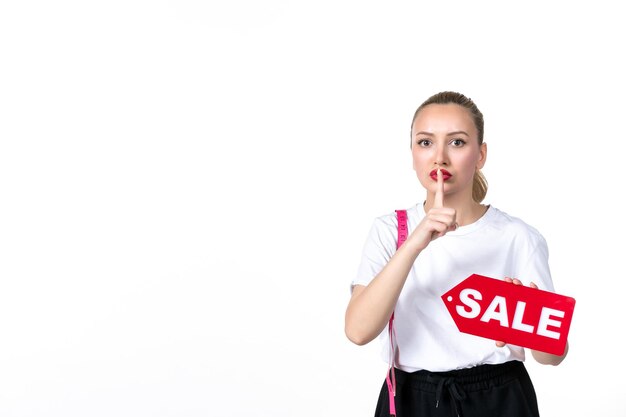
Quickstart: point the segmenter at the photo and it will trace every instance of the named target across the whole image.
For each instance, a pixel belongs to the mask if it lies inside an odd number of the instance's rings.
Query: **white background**
[[[542,367],[528,360],[543,416],[624,416],[622,336],[616,330],[623,322],[623,189],[625,81],[623,16],[610,1],[578,2],[312,1],[61,1],[1,1],[0,11],[0,416],[371,416],[386,367],[379,357],[377,341],[363,347],[352,346],[343,333],[343,316],[365,238],[374,217],[416,204],[425,197],[410,165],[409,126],[415,108],[428,96],[442,90],[458,90],[473,98],[484,113],[489,154],[485,173],[491,185],[486,201],[529,222],[547,237],[556,291],[577,298],[568,358],[560,367]]]

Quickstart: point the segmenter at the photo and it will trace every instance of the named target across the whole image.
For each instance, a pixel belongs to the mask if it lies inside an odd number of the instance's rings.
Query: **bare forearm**
[[[348,338],[353,342],[359,345],[365,345],[378,336],[388,322],[410,270],[420,250],[414,247],[407,241],[393,256],[387,264],[366,288],[361,287],[359,293],[355,292],[347,308],[345,320],[345,331]]]
[[[381,271],[370,283],[366,288],[361,286],[355,288],[346,312],[345,325],[345,333],[351,341],[357,344],[362,345],[370,342],[383,330],[391,315],[411,268],[417,257],[432,241],[443,236],[450,230],[456,230],[456,209],[443,207],[443,174],[438,170],[437,177],[437,190],[432,207]]]
[[[567,355],[569,347],[568,343],[567,343],[563,354],[559,356],[560,355],[555,355],[539,351],[532,350],[531,352],[533,356],[536,361],[542,364],[551,365],[555,366],[560,364],[564,360]]]

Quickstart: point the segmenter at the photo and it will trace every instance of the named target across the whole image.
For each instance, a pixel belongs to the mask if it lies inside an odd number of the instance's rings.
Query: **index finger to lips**
[[[440,169],[438,169],[437,172],[437,188],[435,193],[434,206],[434,207],[439,208],[443,207],[444,185],[443,175]]]

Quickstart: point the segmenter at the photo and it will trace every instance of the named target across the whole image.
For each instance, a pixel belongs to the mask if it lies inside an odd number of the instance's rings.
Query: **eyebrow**
[[[468,137],[470,136],[469,134],[464,131],[456,131],[448,133],[447,132],[446,136],[452,136],[460,134],[464,135]],[[416,136],[421,135],[434,136],[434,134],[430,132],[422,131],[420,131],[415,134]]]

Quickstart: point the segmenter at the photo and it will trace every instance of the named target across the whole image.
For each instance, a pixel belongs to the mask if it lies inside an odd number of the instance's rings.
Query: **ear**
[[[483,142],[480,146],[479,154],[479,158],[476,166],[477,170],[482,169],[484,166],[486,162],[487,156],[487,144]]]

